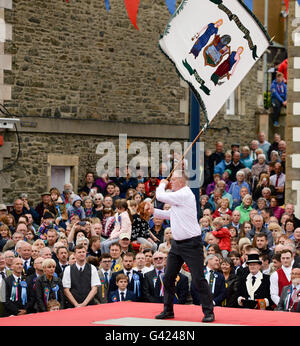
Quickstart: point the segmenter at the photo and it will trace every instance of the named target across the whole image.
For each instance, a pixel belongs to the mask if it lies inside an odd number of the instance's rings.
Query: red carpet
[[[0,326],[97,326],[106,324],[94,324],[93,322],[129,317],[153,319],[155,315],[162,311],[163,305],[159,304],[124,302],[115,303],[71,309],[20,316],[16,316],[4,318],[0,318]],[[258,311],[247,309],[241,309],[225,308],[215,307],[215,323],[227,325],[262,326],[300,326],[300,313],[295,313],[272,311]],[[179,321],[200,322],[203,317],[201,307],[192,305],[175,305],[175,319],[171,321]]]

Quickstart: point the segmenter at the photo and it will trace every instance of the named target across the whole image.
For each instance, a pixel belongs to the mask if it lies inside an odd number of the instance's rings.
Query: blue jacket
[[[245,158],[241,158],[240,160],[245,166],[246,167],[250,169],[251,169],[253,164],[253,160],[250,156],[249,154],[248,157]]]
[[[223,160],[217,164],[214,169],[214,174],[215,174],[219,173],[222,177],[222,175],[224,172],[228,167],[230,163],[226,165],[225,160]]]
[[[285,83],[284,82],[278,83],[276,79],[272,82],[271,87],[271,101],[275,100],[276,99],[282,103],[287,100],[287,87]]]
[[[250,187],[248,183],[244,181],[243,183],[242,181],[241,185],[237,184],[239,183],[237,182],[232,183],[228,192],[232,197],[234,203],[240,202],[241,201],[240,190],[243,186],[247,187],[249,195],[251,192],[251,191]]]

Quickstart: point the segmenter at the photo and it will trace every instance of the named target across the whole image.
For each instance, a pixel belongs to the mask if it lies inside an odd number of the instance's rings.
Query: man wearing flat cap
[[[248,259],[246,263],[249,269],[249,274],[242,277],[239,282],[238,289],[238,305],[243,308],[260,309],[264,310],[269,309],[272,304],[270,293],[270,279],[269,275],[264,274],[260,271],[262,263],[263,262],[259,259],[259,255],[255,253],[251,254],[248,254]]]
[[[0,217],[7,214],[7,208],[5,204],[1,203],[0,206]]]
[[[51,200],[51,196],[49,191],[44,191],[46,192],[41,193],[41,197],[42,201],[37,205],[35,209],[39,215],[40,216],[39,223],[40,225],[45,209],[49,209],[49,205]]]

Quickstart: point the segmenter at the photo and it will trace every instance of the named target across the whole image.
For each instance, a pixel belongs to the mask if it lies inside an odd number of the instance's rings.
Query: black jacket
[[[47,300],[45,294],[45,290],[48,290],[49,294],[48,301],[51,299],[57,300],[60,304],[60,309],[64,309],[65,305],[65,300],[62,282],[60,278],[54,276],[51,282],[47,279],[45,274],[41,276],[35,281],[35,291],[37,304],[37,308],[38,312],[42,312],[47,311]]]
[[[5,281],[5,288],[6,296],[4,304],[4,316],[17,315],[19,310],[28,310],[28,304],[30,292],[27,285],[26,291],[27,297],[27,303],[23,304],[23,302],[21,298],[21,287],[19,286],[17,287],[18,291],[18,299],[17,301],[13,301],[9,298],[11,298],[12,289],[15,281],[14,275],[11,275],[4,279]],[[26,282],[25,281],[23,277],[22,283]]]
[[[117,272],[114,272],[111,277],[109,285],[108,294],[113,291],[116,291],[118,288],[116,284],[116,278],[118,274],[125,274],[126,270],[124,269]],[[138,275],[139,287],[139,291],[140,295],[138,297],[137,295],[137,291],[136,294],[136,301],[138,302],[142,301],[142,297],[143,291],[142,293],[143,283],[143,275],[140,273],[134,270],[133,271],[133,276]],[[128,285],[127,289],[133,292],[134,292],[134,287],[135,285],[133,277],[132,277]]]

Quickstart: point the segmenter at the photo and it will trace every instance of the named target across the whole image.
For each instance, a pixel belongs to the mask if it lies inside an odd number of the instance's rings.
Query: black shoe
[[[212,314],[209,314],[205,315],[202,321],[203,322],[213,322],[215,319],[213,312]]]
[[[174,312],[170,312],[164,311],[159,314],[160,315],[155,316],[155,319],[170,319],[174,318]]]

